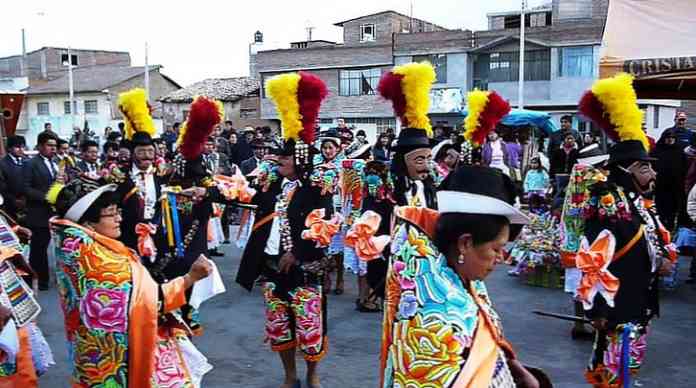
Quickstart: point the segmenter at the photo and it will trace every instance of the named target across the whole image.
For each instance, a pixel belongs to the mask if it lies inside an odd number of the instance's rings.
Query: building
[[[193,84],[187,87],[171,92],[160,99],[163,111],[163,118],[166,125],[185,121],[189,112],[191,102],[195,96],[202,95],[217,99],[223,103],[225,114],[224,120],[232,121],[234,127],[239,128],[247,126],[268,126],[278,129],[276,121],[260,119],[260,81],[249,77],[238,77],[236,78],[219,78],[207,79]]]
[[[43,130],[45,123],[51,123],[52,129],[65,139],[70,138],[75,126],[82,128],[86,125],[98,135],[102,135],[103,129],[107,126],[115,127],[122,117],[117,105],[118,94],[136,87],[144,87],[145,68],[131,66],[129,53],[98,50],[70,50],[70,57],[66,48],[45,47],[27,54],[26,58],[19,56],[0,58],[0,84],[24,85],[25,99],[17,127],[17,134],[24,135],[29,145],[33,145],[38,134]],[[156,126],[161,129],[161,121],[162,111],[158,99],[182,87],[161,72],[162,65],[149,66],[149,89]],[[69,81],[68,66],[70,62],[73,66],[73,84],[74,98],[72,108],[69,102]]]
[[[467,91],[475,88],[495,90],[517,106],[521,11],[489,13],[487,30],[448,29],[431,22],[409,17],[394,11],[386,11],[347,20],[334,24],[343,28],[343,44],[323,41],[292,42],[290,49],[270,50],[256,50],[250,66],[261,81],[276,74],[289,71],[305,70],[315,73],[327,83],[330,93],[320,112],[320,123],[331,126],[337,118],[344,118],[346,122],[376,131],[398,126],[391,107],[374,93],[380,76],[394,65],[427,60],[434,65],[437,77],[431,96],[430,116],[433,124],[451,128],[462,123],[460,111]],[[525,12],[525,108],[549,112],[558,121],[563,114],[575,113],[577,104],[582,94],[598,77],[599,51],[609,0],[552,0],[547,5]],[[653,134],[672,120],[679,101],[639,101],[646,114],[646,127]],[[272,103],[261,94],[261,118],[272,119],[276,117]],[[575,126],[582,130],[591,130],[590,124],[576,118]]]

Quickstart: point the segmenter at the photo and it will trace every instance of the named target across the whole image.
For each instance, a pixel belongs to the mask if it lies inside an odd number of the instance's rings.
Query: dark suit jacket
[[[245,160],[241,163],[240,168],[242,172],[243,175],[247,175],[251,173],[257,166],[257,162],[256,158],[252,156],[251,158]]]
[[[139,194],[135,190],[136,186],[130,176],[130,170],[128,170],[128,175],[125,181],[120,184],[117,190],[117,194],[120,201],[120,205],[122,209],[121,236],[120,240],[128,247],[137,251],[137,236],[135,232],[135,226],[139,223],[144,222],[144,204]],[[160,177],[156,175],[154,176],[157,199],[161,194],[161,186],[162,182]],[[160,207],[158,202],[155,208],[155,215],[152,220],[156,221],[159,220],[159,211]]]
[[[43,227],[48,228],[48,220],[53,214],[52,210],[45,197],[54,180],[41,155],[37,155],[29,160],[24,162],[22,171],[23,179],[24,192],[27,198],[26,223],[30,227]]]
[[[23,196],[24,190],[24,185],[22,173],[22,166],[18,165],[10,155],[7,155],[0,160],[0,192],[5,200],[3,206],[14,218],[17,210],[15,204],[16,198]],[[23,162],[27,162],[26,158]]]
[[[300,265],[321,259],[324,255],[324,248],[316,248],[316,242],[302,239],[301,234],[306,228],[305,221],[310,212],[315,209],[325,208],[325,218],[330,218],[333,212],[332,196],[328,195],[321,195],[321,190],[317,187],[313,187],[306,183],[297,189],[288,206],[287,215],[290,228],[290,233],[293,244],[292,252],[297,262],[288,275],[285,276],[290,283],[301,282],[303,275]],[[255,281],[264,269],[264,251],[272,226],[271,220],[252,233],[252,234],[243,254],[236,280],[241,285],[250,291]],[[276,196],[281,192],[282,182],[275,182],[266,193],[259,191],[254,198],[254,202],[258,207],[256,217],[257,223],[275,210]],[[279,252],[279,257],[285,253],[281,244]],[[276,285],[283,288],[280,284]]]
[[[87,164],[88,163],[83,160],[79,160],[78,162],[77,160],[76,167],[82,172],[88,172],[90,171],[89,168]],[[99,162],[95,162],[96,166],[97,171],[98,171],[100,167]]]

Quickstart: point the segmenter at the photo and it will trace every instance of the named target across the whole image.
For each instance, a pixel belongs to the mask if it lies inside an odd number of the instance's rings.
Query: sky
[[[338,1],[301,0],[291,1],[254,0],[250,1],[222,0],[171,1],[153,0],[86,1],[26,0],[7,2],[0,17],[0,56],[22,54],[21,28],[25,29],[27,52],[46,46],[123,51],[129,51],[133,66],[143,65],[145,61],[145,43],[149,46],[148,63],[163,65],[162,72],[183,86],[208,78],[244,76],[248,75],[248,58],[249,46],[257,29],[264,33],[264,42],[271,48],[289,48],[289,42],[306,40],[308,26],[314,27],[312,38],[342,42],[342,30],[332,24],[360,16],[388,10],[409,14],[412,6],[413,16],[448,28],[480,30],[487,27],[486,13],[519,9],[522,0],[360,0]],[[551,0],[528,0],[530,8]]]

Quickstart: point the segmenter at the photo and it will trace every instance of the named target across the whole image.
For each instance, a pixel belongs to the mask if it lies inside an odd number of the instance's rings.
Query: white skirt
[[[213,217],[209,219],[208,230],[208,249],[214,249],[220,246],[223,242],[225,238],[224,237],[223,229],[220,217]]]

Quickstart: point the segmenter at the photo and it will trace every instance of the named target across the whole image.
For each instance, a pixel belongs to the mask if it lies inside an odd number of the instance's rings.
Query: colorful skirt
[[[585,375],[588,382],[594,387],[607,388],[620,388],[632,386],[631,381],[637,374],[643,362],[647,348],[647,342],[648,328],[638,324],[628,323],[618,325],[612,330],[597,332],[592,356]]]

